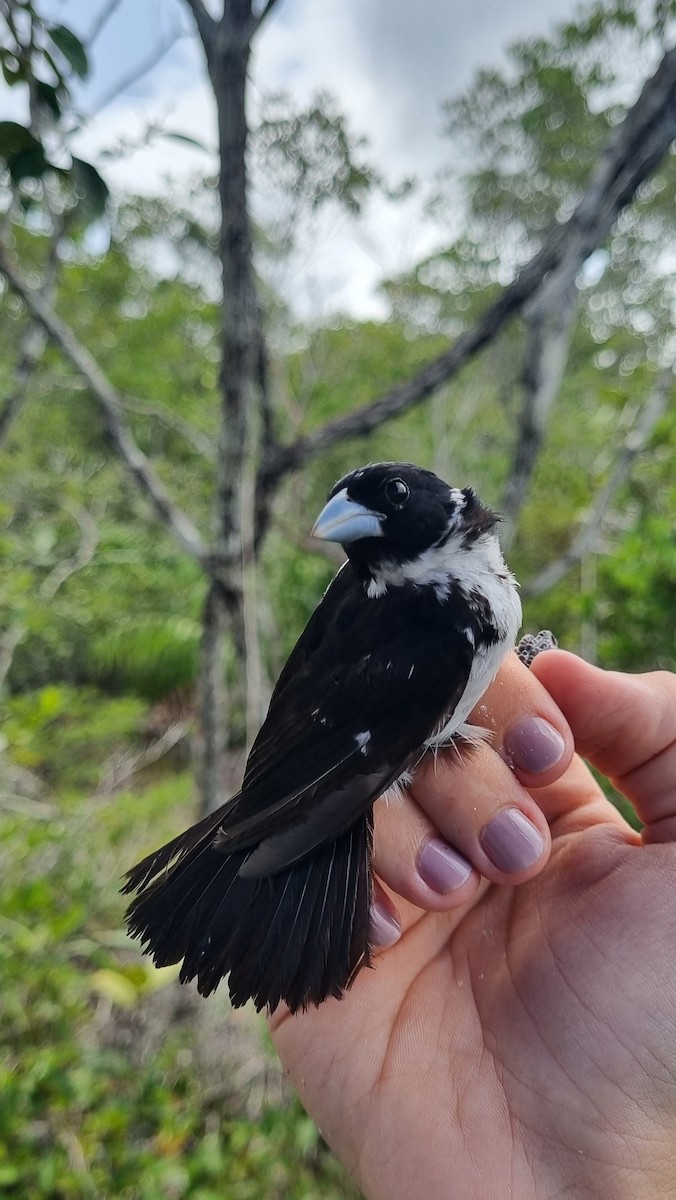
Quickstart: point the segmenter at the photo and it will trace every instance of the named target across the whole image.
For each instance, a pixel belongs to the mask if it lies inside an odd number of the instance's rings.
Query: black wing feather
[[[340,993],[369,960],[370,864],[373,802],[411,760],[440,718],[452,711],[465,688],[472,660],[472,647],[459,629],[439,628],[439,604],[429,606],[423,596],[412,596],[410,606],[379,599],[377,637],[374,645],[374,611],[348,565],[338,574],[295,647],[275,689],[267,717],[250,754],[241,792],[217,811],[139,863],[128,875],[125,891],[137,893],[128,910],[129,931],[143,941],[159,966],[182,961],[181,980],[196,978],[200,992],[209,994],[227,974],[233,1005],[252,998],[258,1008],[285,1000],[294,1011]],[[411,605],[420,620],[412,621]]]

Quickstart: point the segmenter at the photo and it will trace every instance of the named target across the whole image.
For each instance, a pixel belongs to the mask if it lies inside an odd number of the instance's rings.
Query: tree
[[[200,0],[187,0],[202,43],[218,115],[220,228],[218,250],[223,289],[220,322],[220,414],[210,540],[162,481],[133,433],[124,397],[45,296],[31,288],[16,259],[30,263],[29,238],[0,250],[0,269],[33,318],[84,380],[98,405],[108,439],[161,522],[208,580],[203,610],[201,704],[204,750],[203,793],[209,808],[221,802],[226,721],[223,652],[226,629],[244,679],[244,663],[258,675],[258,641],[249,603],[256,560],[270,525],[273,502],[282,483],[292,472],[347,441],[364,437],[417,406],[449,382],[519,314],[529,313],[533,365],[543,364],[557,344],[555,379],[537,369],[528,383],[512,479],[520,482],[512,507],[515,520],[529,483],[541,435],[531,436],[534,414],[550,408],[562,371],[572,318],[572,305],[559,303],[562,295],[572,295],[574,279],[663,160],[673,140],[676,51],[667,51],[622,121],[617,104],[603,119],[594,119],[587,95],[576,110],[590,173],[584,181],[554,180],[528,241],[522,264],[514,257],[518,228],[511,225],[507,262],[482,254],[477,271],[487,290],[475,289],[474,321],[456,320],[459,335],[413,374],[389,387],[384,394],[285,440],[275,410],[269,372],[269,357],[254,261],[254,237],[249,206],[246,105],[247,73],[252,40],[273,10],[274,0],[256,10],[248,0],[226,0],[215,17]],[[504,129],[512,156],[519,121],[528,154],[528,123],[539,125],[557,93],[556,80],[545,87],[555,67],[541,46],[535,66],[523,57],[519,91]],[[321,158],[331,137],[342,162],[352,162],[336,116],[317,122],[311,113],[269,138],[268,149],[286,145],[294,170],[301,170],[310,132],[318,127],[320,154],[310,141],[308,160],[322,184]],[[32,30],[43,28],[34,3],[8,3],[4,7],[17,35],[26,81],[40,79]],[[492,195],[495,212],[504,203],[505,181],[494,164],[477,184],[473,197],[476,224],[479,201]],[[38,179],[44,190],[51,169],[33,164],[34,175],[16,179],[13,144],[5,143],[5,161],[20,205],[26,179]],[[446,257],[450,278],[433,288],[441,297],[457,288],[459,266],[471,251],[471,237]],[[373,181],[363,167],[344,178],[348,202]],[[528,106],[527,72],[537,70],[540,82],[539,104]],[[626,7],[600,10],[610,25],[628,21]],[[254,723],[259,702],[258,689],[251,688],[250,725]],[[478,100],[476,122],[482,120],[490,152],[490,115],[482,117]],[[489,99],[494,108],[505,88],[497,79]],[[330,194],[336,175],[329,171],[321,186]],[[515,273],[511,282],[499,287],[506,266]],[[571,85],[571,65],[562,70],[566,86]],[[567,37],[571,45],[589,35],[583,32]],[[472,287],[465,289],[472,306]]]

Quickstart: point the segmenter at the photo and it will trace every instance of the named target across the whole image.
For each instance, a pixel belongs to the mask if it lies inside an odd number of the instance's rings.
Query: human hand
[[[494,741],[460,760],[451,750],[422,770],[403,806],[378,806],[375,867],[389,890],[380,889],[375,924],[382,943],[398,938],[357,980],[346,997],[293,1017],[279,1009],[272,1020],[273,1037],[303,1101],[370,1200],[531,1198],[570,1197],[655,1198],[674,1195],[676,1159],[676,677],[660,674],[633,677],[601,671],[564,652],[552,651],[537,658],[530,673],[511,656],[473,718],[494,730]],[[637,835],[606,799],[581,757],[572,756],[572,736],[579,754],[610,778],[636,808],[646,827]],[[521,817],[500,817],[492,835],[484,833],[492,816],[517,809]],[[522,725],[534,715],[547,724]]]

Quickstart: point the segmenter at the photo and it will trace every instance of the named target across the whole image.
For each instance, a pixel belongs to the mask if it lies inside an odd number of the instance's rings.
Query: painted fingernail
[[[401,926],[395,917],[377,900],[372,903],[370,914],[370,940],[373,947],[380,948],[385,948],[394,944],[401,936]]]
[[[431,837],[424,845],[419,855],[417,867],[419,876],[430,889],[439,894],[446,894],[457,889],[467,882],[472,873],[472,866],[467,860],[443,840]]]
[[[521,872],[533,865],[542,855],[545,843],[542,834],[522,812],[514,808],[508,808],[500,811],[484,828],[480,836],[480,842],[484,851],[495,867],[502,872],[509,873]]]
[[[504,751],[509,764],[519,769],[533,773],[544,772],[561,760],[565,747],[565,742],[559,731],[541,717],[532,717],[522,721],[508,731],[504,738]]]

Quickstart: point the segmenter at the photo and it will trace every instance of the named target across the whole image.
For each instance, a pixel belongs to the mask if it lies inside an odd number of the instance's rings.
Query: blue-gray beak
[[[345,545],[363,538],[384,536],[381,524],[382,515],[375,512],[349,499],[346,488],[344,488],[329,500],[321,512],[312,530],[312,536],[322,540],[333,541]]]

